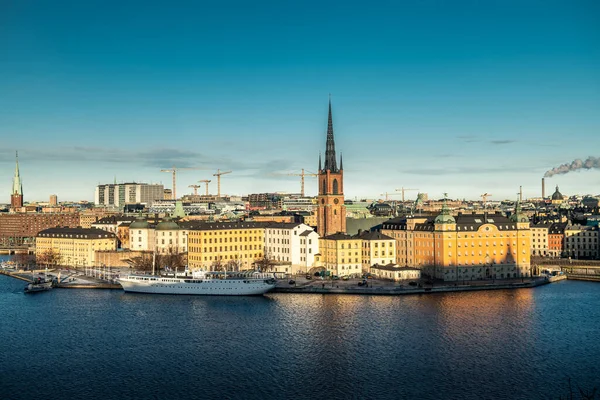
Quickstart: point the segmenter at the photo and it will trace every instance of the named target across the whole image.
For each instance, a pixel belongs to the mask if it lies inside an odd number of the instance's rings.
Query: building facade
[[[382,233],[395,239],[400,262],[405,261],[407,266],[421,268],[423,272],[432,277],[449,281],[527,277],[532,275],[530,260],[531,238],[528,218],[521,212],[519,202],[517,208],[510,219],[499,213],[469,214],[459,214],[456,218],[451,215],[447,206],[443,204],[441,214],[434,219],[393,219],[383,224]]]
[[[95,193],[95,202],[96,206],[118,207],[122,207],[126,204],[134,204],[138,203],[150,205],[156,200],[162,200],[164,196],[164,186],[161,184],[134,183],[110,184],[97,185]]]
[[[362,275],[362,239],[355,236],[351,236],[344,233],[337,233],[319,239],[320,256],[321,266],[332,275],[343,276],[358,276]]]
[[[34,244],[36,235],[41,231],[49,228],[58,227],[64,227],[75,228],[79,226],[79,214],[75,213],[0,213],[0,244],[4,246],[16,246],[24,244]]]
[[[383,265],[376,264],[370,267],[368,272],[373,275],[381,279],[386,279],[396,281],[404,281],[411,280],[409,281],[417,280],[421,278],[421,270],[417,268],[407,267],[400,267],[396,264],[391,263],[393,264]]]
[[[531,232],[531,256],[549,256],[549,247],[548,236],[549,232],[550,224],[538,224],[530,226]]]
[[[188,264],[190,269],[220,269],[228,267],[238,270],[244,270],[253,269],[256,262],[264,258],[264,246],[265,224],[253,222],[191,222],[188,228]]]
[[[331,101],[329,101],[328,123],[324,166],[321,165],[321,157],[319,156],[318,186],[317,231],[320,237],[328,236],[337,233],[346,233],[346,208],[344,204],[343,163],[342,157],[340,157],[340,164],[338,169],[336,157],[332,117],[331,106]]]
[[[574,259],[598,259],[599,250],[598,247],[598,227],[594,226],[587,226],[575,224],[565,226],[564,235],[565,244],[564,246],[565,256]]]
[[[372,265],[383,265],[396,264],[396,242],[394,238],[385,235],[377,231],[368,231],[362,232],[355,236],[361,240],[362,254],[362,273],[368,273]]]
[[[564,250],[564,233],[567,223],[554,223],[550,225],[548,233],[548,251],[550,256],[557,258],[562,257]]]
[[[49,253],[53,253],[53,263],[57,265],[61,265],[87,267],[99,266],[97,262],[96,252],[105,251],[112,251],[116,250],[116,238],[114,234],[101,230],[92,228],[88,229],[82,228],[52,228],[43,230],[36,235],[36,260],[42,265],[46,259]]]
[[[302,273],[308,271],[314,264],[314,257],[319,251],[319,239],[318,235],[310,226],[300,223],[273,223],[265,226],[265,255],[275,262],[282,261],[291,263],[291,270],[286,272],[295,273]]]

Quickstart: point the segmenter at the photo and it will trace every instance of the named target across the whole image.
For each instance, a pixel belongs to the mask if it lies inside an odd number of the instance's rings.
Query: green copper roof
[[[22,195],[22,184],[19,172],[18,157],[18,151],[16,154],[16,161],[15,174],[13,180],[13,185],[11,193],[12,194]]]

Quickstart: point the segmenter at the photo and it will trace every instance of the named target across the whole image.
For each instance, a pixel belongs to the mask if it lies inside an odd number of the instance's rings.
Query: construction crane
[[[319,175],[315,173],[309,173],[311,172],[305,173],[305,169],[302,169],[300,174],[294,173],[289,173],[286,175],[291,176],[300,176],[301,178],[301,197],[305,197],[305,176],[317,177]]]
[[[218,191],[217,198],[221,198],[221,175],[223,175],[231,173],[233,171],[229,171],[221,172],[218,168],[217,173],[216,173],[212,175],[217,177],[218,189]]]
[[[487,193],[485,193],[479,196],[482,198],[483,206],[485,209],[487,205],[487,198],[492,196],[492,194],[490,194],[486,192]]]
[[[406,201],[405,200],[405,192],[408,191],[413,191],[418,190],[420,189],[409,188],[405,188],[403,187],[399,189],[394,189],[397,191],[401,192],[402,197],[402,202]]]
[[[190,187],[194,189],[194,195],[196,196],[198,194],[197,191],[199,187],[200,189],[201,185],[190,185],[187,187]]]
[[[206,184],[206,196],[210,195],[209,194],[208,185],[209,182],[210,184],[211,180],[201,180],[197,182],[204,183]]]
[[[385,200],[387,201],[389,200],[389,196],[393,196],[400,195],[396,193],[392,193],[384,192],[386,193],[381,193],[380,196],[384,196],[385,194]]]
[[[175,166],[171,167],[173,168],[167,169],[162,169],[159,171],[164,172],[172,173],[172,195],[174,200],[178,199],[177,198],[176,191],[176,175],[178,170],[199,170],[204,168],[189,167],[187,168],[179,168]]]

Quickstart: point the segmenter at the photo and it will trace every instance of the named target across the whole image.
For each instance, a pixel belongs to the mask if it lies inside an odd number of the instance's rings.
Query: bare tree
[[[39,255],[36,255],[36,264],[39,265],[51,266],[55,266],[61,263],[62,258],[58,251],[53,249],[49,249]]]
[[[272,257],[270,253],[265,253],[263,257],[255,260],[254,264],[256,268],[262,272],[268,272],[274,268],[274,260]]]
[[[134,269],[140,271],[148,272],[152,270],[154,257],[152,252],[141,252],[140,256],[133,257],[125,261]]]

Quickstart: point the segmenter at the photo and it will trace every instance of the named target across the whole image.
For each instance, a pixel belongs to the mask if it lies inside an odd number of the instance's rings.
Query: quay
[[[397,285],[392,282],[382,281],[369,281],[369,287],[363,286],[357,286],[356,282],[345,282],[332,285],[331,281],[319,281],[315,282],[309,281],[306,283],[298,285],[290,285],[286,282],[279,282],[276,288],[269,293],[319,294],[338,294],[361,295],[385,295],[389,296],[436,293],[457,292],[464,292],[488,290],[494,290],[528,288],[532,288],[550,283],[546,278],[537,278],[524,282],[515,282],[505,281],[494,283],[482,281],[465,284],[456,284],[450,283],[430,285],[422,287],[416,287]]]

